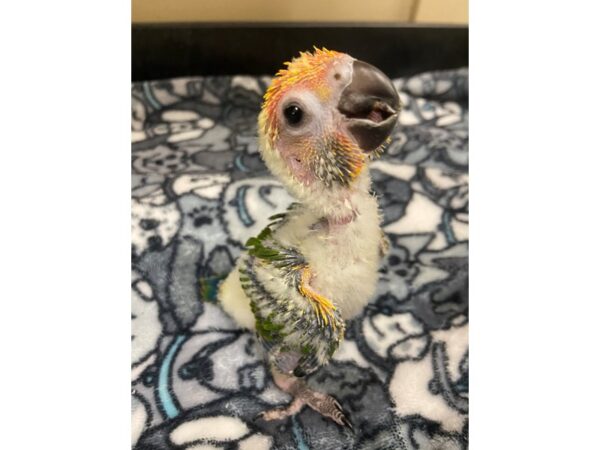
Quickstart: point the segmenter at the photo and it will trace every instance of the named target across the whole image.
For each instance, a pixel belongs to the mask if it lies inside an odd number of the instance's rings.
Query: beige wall
[[[132,16],[134,22],[178,22],[211,21],[309,22],[412,22],[414,18],[419,22],[456,23],[467,23],[467,0],[132,0]]]
[[[416,0],[417,6],[415,9],[414,21],[418,23],[439,23],[464,24],[468,24],[468,0]]]

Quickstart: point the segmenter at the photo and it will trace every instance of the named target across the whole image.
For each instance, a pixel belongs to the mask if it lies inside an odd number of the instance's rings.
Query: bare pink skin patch
[[[304,155],[302,155],[301,147],[285,143],[281,143],[278,147],[279,152],[285,161],[291,173],[296,180],[306,186],[309,186],[315,180],[315,176],[310,170],[308,166],[304,163],[305,159]]]

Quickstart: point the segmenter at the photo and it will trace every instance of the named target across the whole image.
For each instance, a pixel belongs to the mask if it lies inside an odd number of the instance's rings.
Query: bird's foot
[[[342,407],[335,398],[327,394],[312,389],[303,381],[297,378],[277,373],[274,377],[276,383],[279,387],[293,396],[293,401],[286,407],[276,408],[262,412],[255,418],[269,421],[285,419],[297,413],[306,405],[323,416],[329,418],[340,425],[348,428],[352,431],[354,431],[351,423],[348,419]]]
[[[350,428],[350,430],[354,431],[351,423],[348,419],[342,407],[336,399],[330,395],[310,389],[307,386],[298,393],[299,397],[295,398],[301,398],[304,404],[308,405],[312,409],[322,415],[331,419],[335,422],[342,426]]]
[[[261,419],[267,421],[277,420],[281,420],[291,416],[297,413],[301,410],[304,405],[304,403],[301,399],[296,398],[286,407],[281,407],[272,409],[262,412],[257,415],[255,419]]]

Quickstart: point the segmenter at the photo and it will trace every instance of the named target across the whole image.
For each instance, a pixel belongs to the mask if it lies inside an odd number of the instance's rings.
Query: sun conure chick
[[[265,95],[259,119],[260,152],[267,166],[297,200],[287,211],[272,217],[271,222],[259,235],[247,241],[247,250],[240,258],[235,269],[221,285],[218,296],[225,310],[241,325],[256,332],[259,341],[265,350],[275,383],[294,398],[289,406],[264,412],[261,417],[267,420],[281,419],[297,412],[306,405],[342,425],[350,425],[340,405],[332,396],[310,389],[301,378],[328,363],[344,337],[345,321],[359,314],[372,297],[376,287],[383,243],[377,199],[370,193],[369,161],[382,152],[397,121],[400,104],[399,97],[390,80],[377,68],[339,52],[316,49],[313,53],[302,53],[277,74]]]

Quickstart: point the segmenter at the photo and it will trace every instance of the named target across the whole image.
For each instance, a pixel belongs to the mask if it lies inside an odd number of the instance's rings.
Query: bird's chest
[[[374,293],[378,279],[378,273],[380,262],[380,250],[381,232],[377,215],[365,215],[357,218],[351,223],[333,227],[329,226],[315,232],[306,233],[305,238],[300,244],[300,249],[310,266],[314,276],[311,282],[314,288],[334,302],[340,309],[345,320],[359,314]]]

